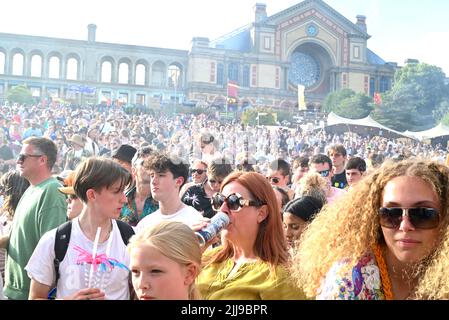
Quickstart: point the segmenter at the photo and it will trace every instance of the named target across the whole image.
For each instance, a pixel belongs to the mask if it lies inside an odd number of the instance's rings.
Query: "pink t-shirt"
[[[331,194],[327,196],[328,205],[329,204],[331,204],[337,200],[341,197],[345,195],[347,192],[346,190],[333,187],[331,187]]]

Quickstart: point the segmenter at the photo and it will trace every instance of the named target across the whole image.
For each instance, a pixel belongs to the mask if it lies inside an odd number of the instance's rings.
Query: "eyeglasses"
[[[191,172],[192,174],[197,173],[199,175],[201,175],[206,172],[206,170],[200,169],[192,169]]]
[[[404,216],[408,216],[411,224],[417,229],[434,229],[439,226],[440,218],[439,213],[436,209],[432,208],[389,208],[383,207],[379,209],[379,219],[380,225],[386,228],[395,229],[399,227],[402,221]]]
[[[324,170],[322,171],[318,171],[319,174],[323,177],[328,177],[330,173],[330,170]]]
[[[23,162],[29,157],[41,157],[44,155],[37,155],[23,154],[19,154],[18,159],[17,157],[17,161],[22,162]]]
[[[270,183],[278,184],[280,182],[280,178],[274,177],[266,177],[267,180],[271,182]]]
[[[220,193],[215,193],[211,200],[212,207],[215,211],[219,211],[221,207],[225,202],[230,210],[235,211],[240,211],[240,209],[246,206],[248,207],[251,206],[259,207],[265,204],[259,200],[247,200],[243,199],[241,195],[237,193],[233,193],[226,197]]]
[[[220,184],[224,181],[222,180],[208,179],[210,180],[208,180],[210,184],[216,184],[216,183]]]

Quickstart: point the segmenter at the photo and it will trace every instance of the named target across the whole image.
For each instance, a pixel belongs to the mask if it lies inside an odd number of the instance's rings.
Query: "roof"
[[[419,140],[432,139],[445,136],[449,136],[449,127],[446,126],[442,124],[440,124],[435,127],[431,129],[419,132],[414,132],[406,131],[405,133],[414,137],[418,139]]]
[[[369,49],[367,49],[367,58],[369,63],[375,65],[385,65],[386,63],[385,61],[372,51]]]
[[[211,46],[212,46],[218,49],[235,50],[243,52],[250,52],[252,48],[252,42],[250,29],[252,25],[246,25],[235,30],[211,42]]]

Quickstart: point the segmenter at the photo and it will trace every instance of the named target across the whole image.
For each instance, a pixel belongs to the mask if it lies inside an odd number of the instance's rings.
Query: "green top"
[[[57,190],[61,186],[55,178],[49,178],[38,185],[29,187],[25,192],[18,204],[14,217],[7,250],[8,254],[6,265],[5,282],[4,294],[10,299],[23,300],[28,299],[30,284],[30,279],[24,269],[34,250],[43,234],[50,230],[55,228],[66,221],[66,212],[67,208],[65,195]]]
[[[207,300],[304,300],[305,296],[299,288],[295,286],[293,281],[289,276],[285,267],[280,265],[275,268],[275,274],[270,276],[270,271],[269,264],[260,260],[242,264],[234,274],[228,277],[234,266],[234,260],[228,259],[221,263],[215,263],[205,267],[201,272],[197,280],[197,287],[201,295],[201,298]],[[204,254],[206,256],[212,255],[219,250],[214,249]]]

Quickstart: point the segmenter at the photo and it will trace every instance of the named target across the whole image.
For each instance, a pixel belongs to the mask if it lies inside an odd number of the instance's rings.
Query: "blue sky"
[[[74,39],[87,39],[87,23],[97,23],[97,41],[189,50],[191,38],[200,36],[214,39],[254,20],[253,7],[256,2],[266,3],[269,16],[301,2],[294,0],[164,0],[69,0],[3,0],[1,4],[0,32],[36,35]],[[449,0],[430,0],[424,1],[406,0],[324,0],[353,23],[357,14],[367,15],[368,32],[372,37],[368,43],[369,48],[375,52],[385,60],[396,62],[402,65],[405,59],[412,58],[441,67],[449,78],[449,19],[446,15],[449,11]]]

